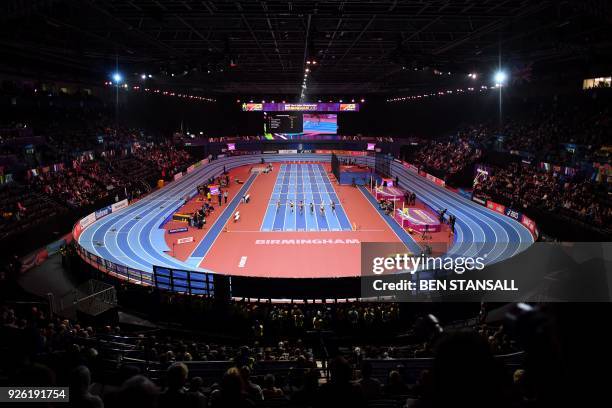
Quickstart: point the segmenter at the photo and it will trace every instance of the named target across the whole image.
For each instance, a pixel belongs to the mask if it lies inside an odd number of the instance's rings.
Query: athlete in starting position
[[[310,211],[312,215],[314,212],[314,204],[312,201],[310,204]]]
[[[320,211],[322,216],[325,216],[325,208],[323,202],[320,205]]]
[[[335,212],[336,209],[335,204],[335,203],[332,199],[330,206],[332,211]]]
[[[302,200],[301,199],[298,205],[300,214],[303,214],[303,209],[304,205]]]
[[[294,211],[294,205],[293,201],[290,200],[289,203],[291,211],[292,214]]]
[[[277,200],[276,205],[276,210],[278,213],[280,206],[280,200]]]

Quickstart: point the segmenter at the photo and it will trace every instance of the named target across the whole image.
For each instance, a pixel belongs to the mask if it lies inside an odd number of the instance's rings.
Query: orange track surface
[[[259,175],[249,189],[251,200],[248,204],[240,203],[237,209],[241,215],[241,219],[235,224],[231,217],[200,265],[215,272],[227,274],[266,277],[333,277],[356,276],[360,274],[360,245],[355,243],[311,244],[294,245],[290,244],[267,243],[266,240],[335,240],[359,240],[359,242],[399,242],[399,239],[359,190],[350,186],[340,186],[332,180],[333,185],[352,224],[357,227],[357,231],[329,232],[261,232],[260,228],[277,176],[279,164],[275,163],[273,173]],[[194,243],[175,245],[170,254],[181,260],[186,260],[225,207],[217,208],[217,200],[212,200],[216,209],[211,216],[207,218],[207,226],[202,231],[191,227],[187,233],[173,234],[166,234],[166,241],[171,249],[178,238],[194,236]],[[230,171],[231,185],[229,191],[231,199],[241,186],[233,182],[236,177],[244,180],[248,178],[251,166],[244,166]],[[180,212],[192,212],[201,206],[197,196],[178,211]],[[186,226],[185,223],[171,221],[165,226],[166,230]],[[444,231],[433,239],[448,239],[448,230]],[[328,170],[330,164],[324,164]],[[263,240],[265,244],[257,244]]]

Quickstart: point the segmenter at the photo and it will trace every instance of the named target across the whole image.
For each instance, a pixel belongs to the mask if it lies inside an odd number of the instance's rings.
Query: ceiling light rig
[[[168,90],[163,90],[142,86],[130,86],[126,83],[123,84],[111,81],[105,81],[105,86],[116,86],[124,89],[127,91],[133,91],[140,92],[157,94],[165,96],[186,99],[195,101],[210,102],[208,103],[216,102],[216,99],[208,97],[186,93],[180,91]]]
[[[458,88],[442,90],[426,93],[416,95],[404,96],[392,98],[387,99],[386,102],[391,103],[404,102],[423,99],[428,98],[432,98],[445,96],[452,95],[473,93],[479,93],[498,88],[495,86],[489,86],[483,85],[479,87]]]
[[[306,95],[306,92],[308,87],[308,83],[309,75],[310,75],[317,64],[317,61],[314,59],[308,59],[305,64],[303,81],[301,87],[300,98],[300,102],[303,102]]]

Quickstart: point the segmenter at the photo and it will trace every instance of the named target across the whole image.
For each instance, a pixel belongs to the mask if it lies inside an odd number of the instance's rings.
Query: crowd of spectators
[[[90,205],[103,198],[107,197],[108,193],[104,186],[92,179],[89,174],[96,174],[92,166],[91,173],[81,168],[68,168],[57,171],[42,172],[40,175],[32,177],[28,182],[29,186],[36,189],[60,202],[66,203],[74,208]]]
[[[0,223],[0,239],[12,234],[39,224],[49,217],[64,213],[68,210],[58,203],[42,194],[31,190],[25,186],[12,183],[0,187],[0,208],[1,212]]]
[[[141,159],[144,163],[148,162],[154,165],[158,170],[163,178],[183,170],[189,165],[190,155],[186,151],[177,149],[168,143],[163,143],[164,144],[151,145],[137,149],[134,153],[135,156]]]
[[[466,137],[457,137],[446,141],[432,140],[423,144],[413,157],[409,159],[411,163],[420,168],[424,168],[431,171],[432,169],[443,173],[447,176],[451,176],[463,170],[467,167],[475,163],[482,155],[482,150]]]
[[[609,186],[582,179],[574,179],[563,176],[555,172],[540,171],[528,164],[514,163],[504,168],[498,167],[492,168],[492,175],[482,180],[474,186],[474,195],[499,201],[515,209],[529,210],[531,208],[537,208],[550,212],[564,212],[587,223],[601,227],[609,227],[612,223],[612,208],[608,193]]]
[[[363,407],[445,407],[454,405],[480,407],[498,406],[517,407],[547,406],[548,402],[559,401],[576,389],[545,389],[545,381],[563,385],[564,376],[573,374],[557,370],[548,360],[557,353],[567,352],[564,347],[549,347],[546,353],[524,342],[527,353],[532,353],[522,366],[506,366],[494,356],[516,350],[514,342],[501,326],[476,326],[440,333],[426,346],[409,356],[399,355],[394,346],[352,346],[331,356],[324,356],[301,341],[282,341],[268,347],[255,342],[248,346],[235,346],[204,340],[193,334],[132,334],[119,327],[104,326],[97,328],[50,315],[37,306],[3,304],[0,308],[0,332],[1,372],[11,385],[70,386],[70,406],[89,407],[141,406],[146,407],[254,407],[333,407],[340,406]],[[139,354],[129,354],[137,358],[109,360],[109,356],[128,344],[134,344],[137,351],[147,352],[152,365],[136,364]],[[225,361],[222,375],[200,377],[197,373],[202,373],[208,361],[212,368]],[[541,347],[561,341],[558,337],[546,338],[549,332],[533,332],[532,336],[542,336],[535,344]],[[431,365],[416,370],[409,365],[412,357],[432,357]],[[504,342],[513,345],[504,348]]]
[[[167,178],[184,169],[190,164],[190,156],[187,152],[178,150],[166,145],[162,147],[133,148],[133,154],[96,156],[88,157],[83,160],[75,160],[71,163],[67,163],[60,169],[48,169],[36,175],[30,175],[26,182],[29,186],[55,199],[61,203],[67,203],[74,208],[90,205],[110,196],[114,197],[119,191],[121,198],[125,198],[128,187],[132,188],[135,179],[132,174],[124,172],[125,166],[119,165],[119,160],[125,159],[138,161],[138,174],[141,168],[148,167],[154,171],[146,174],[155,174],[157,178]],[[147,184],[157,180],[143,180]],[[134,190],[129,194],[135,194]]]
[[[199,328],[203,325],[209,325],[229,333],[240,333],[254,340],[259,340],[264,337],[281,339],[285,336],[302,336],[313,330],[332,330],[337,333],[354,335],[358,333],[366,337],[375,336],[377,331],[381,330],[386,333],[394,333],[400,329],[402,317],[399,306],[394,303],[337,303],[327,304],[323,303],[277,304],[266,301],[258,302],[242,300],[224,304],[222,308],[212,299],[151,290],[125,285],[118,290],[118,297],[121,302],[137,309],[145,310],[159,322],[177,322],[186,327]],[[220,319],[220,315],[232,317]]]
[[[187,152],[176,149],[157,133],[129,127],[112,120],[104,106],[95,98],[85,95],[70,95],[36,89],[26,89],[1,87],[0,97],[11,101],[11,108],[0,114],[0,142],[3,162],[0,171],[4,185],[0,192],[0,203],[2,236],[13,234],[36,226],[49,217],[61,212],[74,211],[96,204],[113,202],[121,199],[137,197],[150,190],[159,178],[170,179],[176,172],[184,170],[193,160]]]

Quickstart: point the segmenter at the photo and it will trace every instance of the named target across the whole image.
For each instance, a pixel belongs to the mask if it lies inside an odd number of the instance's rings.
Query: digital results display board
[[[338,132],[338,123],[336,114],[323,113],[279,112],[264,112],[264,132],[271,138],[277,137],[284,138],[316,138],[322,135],[336,135]]]
[[[297,112],[279,113],[272,113],[264,112],[265,128],[266,132],[274,134],[283,133],[293,134],[298,133],[302,133],[303,129],[303,120],[302,113]]]
[[[262,112],[264,121],[264,135],[268,140],[281,139],[318,139],[333,140],[338,139],[339,128],[338,113],[359,112],[359,104],[354,103],[261,103],[242,103],[242,110],[248,112]]]

